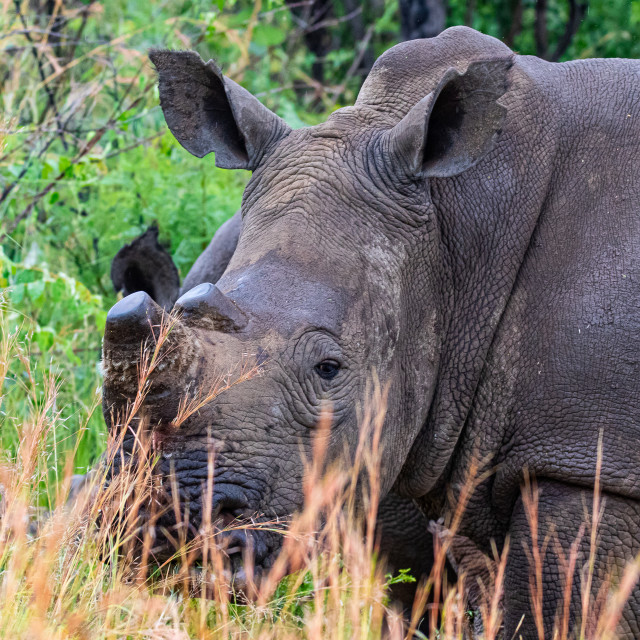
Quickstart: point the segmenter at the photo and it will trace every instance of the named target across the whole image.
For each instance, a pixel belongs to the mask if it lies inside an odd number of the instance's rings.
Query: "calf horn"
[[[234,302],[223,294],[218,287],[210,283],[202,283],[187,292],[176,301],[175,309],[182,313],[183,317],[188,321],[222,331],[237,330],[245,326],[247,321],[245,314],[236,306]]]

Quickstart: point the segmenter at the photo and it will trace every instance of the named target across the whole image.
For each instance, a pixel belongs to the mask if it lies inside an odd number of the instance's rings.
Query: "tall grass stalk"
[[[202,525],[195,539],[187,539],[188,508],[175,502],[172,507],[176,518],[175,553],[171,561],[156,561],[153,530],[161,513],[157,496],[159,477],[153,472],[156,455],[153,439],[136,418],[144,401],[150,375],[161,360],[176,318],[165,316],[152,343],[142,346],[137,395],[111,433],[102,464],[70,502],[67,498],[72,485],[73,449],[54,487],[47,467],[59,412],[55,403],[63,382],[51,376],[38,380],[21,345],[5,330],[0,337],[0,374],[7,371],[9,361],[21,360],[24,370],[24,393],[31,410],[20,426],[19,447],[13,456],[5,453],[0,468],[2,490],[0,528],[0,636],[6,639],[225,638],[297,639],[354,638],[424,638],[449,640],[473,637],[466,587],[479,578],[461,569],[455,584],[444,569],[460,538],[455,536],[471,493],[482,478],[480,463],[473,464],[445,535],[436,536],[433,571],[420,583],[410,618],[406,622],[389,598],[384,565],[377,555],[376,518],[380,494],[381,437],[388,391],[375,382],[361,414],[361,432],[353,466],[346,471],[325,460],[331,413],[326,410],[318,426],[312,458],[305,461],[304,508],[287,522],[243,523],[232,526],[277,530],[283,535],[283,549],[271,569],[258,579],[249,553],[245,554],[247,585],[242,599],[233,596],[226,549],[211,512],[215,458],[209,456]],[[640,562],[628,566],[617,585],[608,579],[598,619],[584,616],[576,632],[592,640],[612,640],[626,601],[638,579]],[[501,636],[503,585],[509,549],[509,541],[486,562],[492,578],[482,585],[482,601],[477,608],[483,622],[482,638],[493,640]],[[533,480],[525,487],[524,502],[532,533],[530,588],[534,618],[543,638],[541,562],[550,547],[553,532],[539,531],[536,488]],[[553,638],[569,639],[568,601],[585,526],[566,557],[559,552],[565,595]],[[120,454],[124,436],[136,426],[135,464],[122,458],[118,475],[106,483],[106,469]],[[258,371],[242,366],[237,380],[221,379],[218,387],[192,397],[198,406]],[[597,547],[597,527],[603,507],[597,490],[590,526],[591,542]],[[47,515],[36,510],[44,484],[54,506]],[[591,588],[595,561],[592,556],[583,569],[582,588]],[[185,399],[180,411],[189,411],[190,403]],[[44,394],[35,391],[44,384]]]

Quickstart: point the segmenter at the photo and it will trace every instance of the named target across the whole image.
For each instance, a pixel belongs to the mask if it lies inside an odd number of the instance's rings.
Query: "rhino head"
[[[150,56],[158,71],[162,109],[171,131],[185,148],[199,158],[213,151],[218,167],[250,169],[253,173],[242,200],[242,229],[236,251],[219,282],[189,289],[175,302],[179,318],[169,337],[171,349],[153,376],[141,413],[152,416],[150,427],[160,450],[159,471],[175,473],[180,499],[190,504],[190,521],[196,529],[205,506],[210,506],[218,523],[251,516],[258,519],[286,518],[302,506],[303,457],[309,458],[321,413],[329,408],[332,419],[327,445],[328,459],[352,456],[359,438],[358,413],[373,373],[390,391],[383,434],[382,496],[393,486],[426,419],[437,382],[447,318],[446,256],[428,187],[430,178],[456,176],[476,164],[491,148],[505,111],[497,102],[506,89],[507,58],[470,64],[464,71],[445,67],[426,95],[399,115],[372,103],[339,110],[322,125],[294,131],[240,86],[222,75],[219,67],[191,52],[155,51]],[[109,422],[135,394],[140,345],[161,322],[162,311],[145,292],[138,292],[122,300],[109,312],[104,342],[104,412]],[[248,358],[260,365],[260,374],[232,386],[176,427],[174,423],[180,390],[188,394],[238,370],[239,364]],[[237,552],[250,543],[257,568],[271,565],[281,538],[263,530],[237,536],[229,545]],[[211,505],[202,504],[211,447],[215,448],[215,482]]]

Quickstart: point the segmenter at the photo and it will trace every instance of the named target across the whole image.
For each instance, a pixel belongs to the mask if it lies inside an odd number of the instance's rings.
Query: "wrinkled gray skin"
[[[382,488],[415,499],[427,517],[450,516],[474,455],[489,473],[469,502],[461,531],[484,550],[511,538],[505,589],[505,637],[511,637],[522,616],[521,636],[537,638],[529,600],[527,547],[531,537],[521,494],[524,467],[538,479],[540,531],[553,530],[565,554],[591,509],[599,438],[603,439],[601,485],[606,498],[595,559],[594,596],[608,567],[619,575],[624,563],[640,551],[640,124],[640,62],[615,60],[588,60],[559,64],[514,54],[499,41],[465,28],[453,28],[432,39],[402,43],[380,56],[353,107],[338,110],[323,125],[294,131],[211,64],[187,52],[154,52],[165,119],[179,141],[196,156],[215,151],[218,166],[253,170],[242,204],[243,225],[236,252],[216,288],[197,288],[177,302],[186,314],[173,339],[180,343],[153,382],[156,392],[148,401],[159,421],[155,428],[159,445],[178,471],[181,498],[198,500],[207,462],[194,463],[195,452],[210,444],[217,448],[216,514],[289,514],[302,504],[300,450],[308,455],[321,407],[332,404],[334,419],[327,450],[334,460],[357,445],[357,407],[372,369],[391,387],[383,440]],[[159,310],[142,294],[133,294],[110,311],[104,347],[106,413],[131,391],[126,378],[137,357],[131,336],[140,336]],[[245,352],[265,362],[265,374],[231,389],[177,430],[167,425],[176,407],[162,396],[166,386],[231,370]],[[548,633],[562,597],[556,544],[550,544],[543,559],[543,620]],[[620,621],[619,638],[640,638],[640,588],[635,587]],[[252,540],[257,562],[268,566],[279,542],[261,533]],[[589,535],[579,542],[576,575],[589,555]],[[572,624],[579,615],[579,575],[573,581]]]
[[[157,228],[153,227],[120,250],[113,259],[111,272],[114,288],[126,295],[139,291],[146,291],[156,303],[161,304],[162,299],[170,302],[165,308],[170,309],[180,294],[202,283],[218,281],[234,253],[243,221],[238,211],[233,217],[221,225],[206,249],[197,259],[185,278],[184,285],[180,287],[179,277],[170,277],[177,270],[170,255],[157,241]],[[391,493],[381,502],[377,519],[381,553],[386,559],[391,571],[395,574],[401,569],[410,569],[416,582],[398,583],[392,587],[392,598],[399,602],[405,611],[410,612],[415,596],[416,587],[421,576],[428,576],[433,562],[433,541],[428,529],[428,521],[411,499],[403,498]],[[145,274],[145,280],[129,278],[123,287],[123,279],[113,274]],[[86,481],[84,476],[77,476],[71,492],[73,496]],[[185,389],[176,389],[177,395]]]

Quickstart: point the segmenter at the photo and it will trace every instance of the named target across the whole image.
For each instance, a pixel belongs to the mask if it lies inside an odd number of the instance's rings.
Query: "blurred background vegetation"
[[[238,208],[247,173],[215,170],[212,158],[194,159],[176,143],[164,124],[147,50],[152,47],[195,49],[206,59],[215,57],[228,75],[245,86],[294,127],[316,124],[335,108],[351,103],[377,55],[403,39],[434,36],[448,25],[466,24],[502,39],[520,53],[558,60],[596,56],[640,57],[640,0],[233,0],[110,0],[98,3],[80,0],[0,0],[0,329],[22,344],[23,358],[10,364],[0,399],[0,445],[9,457],[20,434],[19,417],[43,400],[37,393],[28,393],[30,376],[43,382],[52,375],[61,382],[57,400],[58,432],[52,434],[52,474],[66,451],[77,446],[76,467],[81,472],[102,452],[104,424],[99,409],[86,422],[86,414],[99,400],[99,357],[106,311],[117,300],[109,276],[110,263],[117,250],[155,222],[183,277],[218,227]]]

